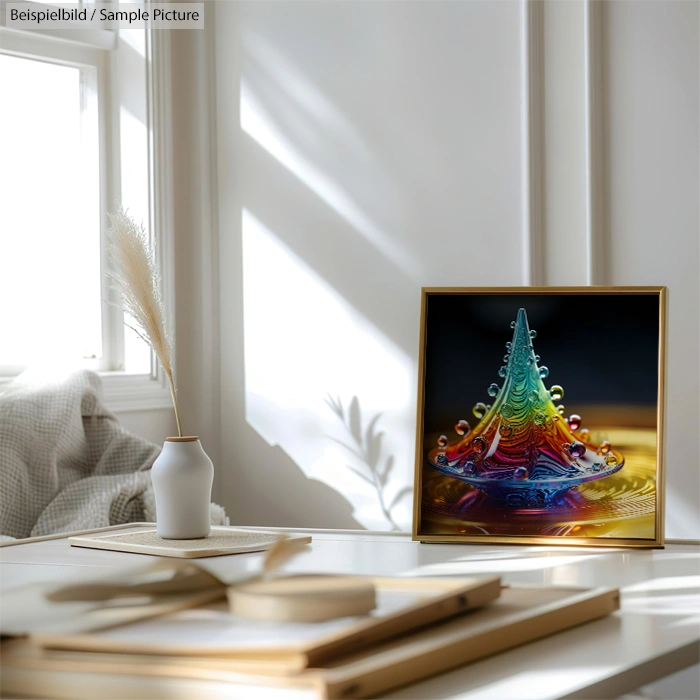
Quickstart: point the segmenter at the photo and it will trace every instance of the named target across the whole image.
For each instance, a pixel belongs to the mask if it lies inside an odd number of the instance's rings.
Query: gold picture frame
[[[664,464],[667,288],[662,286],[602,287],[432,287],[422,288],[418,381],[413,540],[429,543],[532,544],[652,548],[664,547]],[[558,384],[547,389],[543,383],[549,372],[533,349],[537,334],[529,329],[525,299],[541,318],[548,318],[540,308],[576,309],[575,332],[570,344],[579,358],[586,357],[580,347],[589,337],[597,355],[587,366],[566,369],[562,339],[551,344],[575,385],[595,394],[595,382],[579,378],[609,351],[607,374],[628,387],[645,389],[645,404],[625,406],[614,401],[591,404],[602,426],[589,431],[577,414],[564,417],[565,406],[552,407],[564,391]],[[470,356],[457,341],[453,357],[448,355],[453,329],[475,349],[473,337],[483,330],[481,318],[490,321],[486,335],[492,348],[495,322],[480,306],[489,305],[500,319],[513,303],[511,327],[501,337],[511,337],[499,376],[503,378],[503,388],[494,383],[487,388],[494,406],[478,403],[473,407],[477,422],[472,430],[461,414],[447,424],[435,399],[447,384],[454,405],[457,392],[450,381],[439,383],[436,378],[458,377],[461,382]],[[654,327],[657,333],[656,350],[655,407],[651,404]],[[596,446],[594,438],[612,434],[622,440],[625,450],[605,439]],[[628,342],[632,350],[629,362],[620,362],[621,343]],[[517,468],[512,445],[522,446],[523,466]],[[601,320],[600,312],[612,309],[620,317]],[[638,330],[643,341],[635,345],[628,338]],[[615,337],[616,320],[629,331]],[[522,395],[531,382],[530,405]],[[581,319],[580,308],[591,308],[588,318]],[[487,381],[493,371],[491,365],[483,369]],[[563,323],[548,320],[552,328],[561,328]],[[517,411],[509,423],[504,415],[512,415],[514,405]],[[477,401],[477,395],[464,398],[465,402]],[[426,405],[426,380],[430,397]]]

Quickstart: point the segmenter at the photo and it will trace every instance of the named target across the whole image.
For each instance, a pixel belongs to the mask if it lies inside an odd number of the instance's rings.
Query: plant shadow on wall
[[[241,36],[238,115],[231,112],[222,147],[228,153],[230,146],[240,154],[245,177],[230,180],[231,199],[224,198],[232,218],[240,218],[241,252],[235,235],[221,237],[223,261],[240,260],[242,289],[222,275],[222,317],[242,315],[241,398],[246,425],[239,434],[223,432],[221,449],[237,458],[236,483],[228,488],[240,518],[250,522],[275,514],[276,523],[297,526],[304,521],[322,527],[347,527],[352,519],[360,527],[397,530],[410,527],[408,496],[412,489],[412,392],[415,346],[416,290],[423,275],[423,256],[410,246],[423,240],[420,224],[407,214],[404,186],[399,184],[413,155],[402,155],[398,164],[385,157],[393,153],[410,153],[410,149],[381,146],[392,136],[406,146],[424,141],[389,125],[375,132],[353,118],[353,104],[341,101],[347,90],[337,90],[337,74],[325,76],[313,56],[299,51],[299,32],[306,33],[305,24],[292,10],[286,18],[292,32],[277,36],[278,16],[263,4],[243,3],[235,25]],[[334,404],[334,419],[320,400],[329,391],[344,399]],[[345,13],[331,15],[336,28],[345,34]],[[293,479],[294,490],[280,483],[293,472],[308,479]],[[343,448],[330,448],[329,433],[344,441]],[[425,173],[425,158],[415,175],[433,182]],[[337,469],[339,457],[347,458],[348,469]],[[366,415],[360,420],[360,402],[352,396],[361,396]],[[368,365],[355,362],[358,355],[370,358]],[[219,185],[229,191],[227,179]]]
[[[370,420],[363,432],[359,398],[353,396],[346,410],[340,399],[329,396],[324,400],[344,425],[354,444],[350,445],[329,435],[329,438],[340,445],[361,462],[363,469],[347,465],[350,470],[374,489],[383,515],[390,522],[392,532],[402,530],[392,516],[392,511],[404,497],[412,493],[411,486],[404,486],[387,502],[387,488],[391,472],[394,466],[394,455],[389,455],[382,463],[381,454],[381,446],[384,433],[377,431],[377,425],[383,413],[378,413]]]

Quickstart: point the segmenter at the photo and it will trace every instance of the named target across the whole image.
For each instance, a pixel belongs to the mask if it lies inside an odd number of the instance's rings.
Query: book
[[[42,649],[20,639],[4,642],[0,659],[2,673],[0,691],[4,695],[22,694],[50,698],[62,698],[114,700],[118,698],[179,698],[215,700],[219,698],[285,698],[299,700],[370,697],[610,614],[619,608],[619,590],[610,588],[584,589],[580,588],[513,585],[503,589],[500,597],[488,606],[354,652],[288,676],[270,674],[246,660],[195,656],[185,657]]]

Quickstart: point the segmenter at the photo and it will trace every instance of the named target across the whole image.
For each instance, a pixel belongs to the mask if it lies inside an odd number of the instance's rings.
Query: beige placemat
[[[207,538],[182,540],[162,539],[155,529],[132,533],[104,535],[86,535],[70,537],[68,542],[73,546],[120,551],[170,557],[193,558],[215,556],[268,550],[281,536],[273,532],[262,532],[223,528],[212,528],[211,534]],[[311,536],[295,536],[287,539],[311,542]]]

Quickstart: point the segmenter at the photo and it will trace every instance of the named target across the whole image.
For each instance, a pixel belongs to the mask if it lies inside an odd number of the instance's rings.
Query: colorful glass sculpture
[[[625,458],[606,441],[599,446],[592,444],[590,431],[582,427],[582,419],[577,413],[563,419],[563,406],[554,406],[565,396],[563,387],[556,384],[547,389],[543,381],[549,374],[549,368],[540,364],[532,343],[537,333],[529,328],[526,310],[521,308],[515,321],[510,324],[514,330],[512,341],[505,344],[508,352],[499,373],[504,385],[491,384],[486,391],[493,401],[491,407],[479,401],[473,408],[473,414],[480,421],[470,432],[467,420],[461,419],[456,423],[458,439],[451,443],[444,434],[437,440],[437,446],[428,452],[428,462],[439,472],[471,484],[490,496],[519,508],[539,508],[551,506],[560,494],[583,483],[609,476],[623,467]]]

